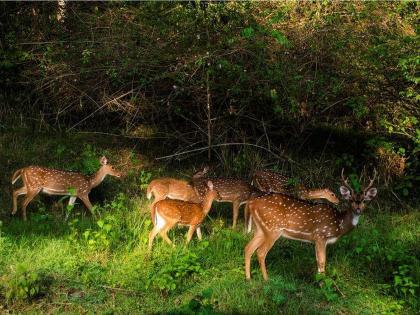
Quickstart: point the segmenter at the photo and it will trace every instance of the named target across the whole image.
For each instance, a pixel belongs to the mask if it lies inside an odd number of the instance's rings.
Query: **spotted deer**
[[[245,204],[250,197],[258,194],[255,188],[246,182],[242,180],[238,179],[220,178],[211,178],[214,188],[218,193],[219,197],[215,201],[222,202],[231,202],[233,207],[233,222],[232,227],[235,228],[237,223],[237,219],[239,214],[239,209],[242,204]],[[206,193],[208,189],[206,182],[208,180],[205,176],[209,168],[205,167],[202,171],[197,172],[193,177],[192,181],[195,189],[198,195],[202,198]]]
[[[277,239],[281,237],[308,242],[315,244],[315,253],[319,272],[324,274],[326,261],[326,246],[335,242],[343,235],[349,232],[358,224],[359,218],[365,207],[365,202],[373,199],[377,193],[377,189],[372,186],[376,176],[376,171],[366,188],[362,189],[360,193],[355,193],[342,173],[343,186],[339,189],[344,199],[350,201],[350,207],[344,212],[340,212],[328,204],[313,204],[282,194],[273,193],[248,200],[251,217],[255,224],[256,229],[253,239],[245,246],[245,269],[246,279],[251,279],[250,264],[252,255],[256,250],[263,278],[267,281],[268,277],[265,262],[266,255],[272,247]]]
[[[327,188],[319,189],[309,189],[302,185],[299,185],[295,188],[290,188],[290,178],[284,175],[280,174],[276,172],[264,170],[259,170],[254,173],[253,179],[253,183],[260,191],[270,193],[272,192],[277,193],[285,193],[295,195],[299,198],[305,200],[321,199],[325,199],[334,204],[338,204],[339,200],[335,194],[331,190]]]
[[[147,195],[146,195],[149,200],[154,196],[154,202],[150,205],[151,213],[151,217],[154,218],[154,204],[159,201],[168,198],[197,203],[201,201],[200,197],[196,193],[192,185],[190,185],[187,181],[170,178],[159,178],[151,181],[147,188]]]
[[[14,215],[17,211],[17,197],[20,195],[26,195],[22,205],[22,212],[23,218],[26,222],[26,209],[28,205],[33,199],[37,195],[41,192],[50,195],[70,195],[69,205],[73,205],[77,198],[81,199],[85,206],[92,212],[92,205],[88,196],[92,188],[98,186],[108,174],[115,177],[121,177],[121,173],[115,170],[113,166],[109,164],[107,159],[104,155],[100,160],[101,167],[95,174],[88,176],[75,172],[59,170],[36,166],[30,166],[17,170],[12,177],[12,186],[21,177],[23,182],[23,187],[13,191],[13,207],[12,214]]]
[[[206,184],[208,189],[201,203],[196,203],[170,199],[160,200],[153,205],[154,211],[153,210],[154,215],[153,219],[154,227],[149,234],[149,243],[148,247],[150,252],[152,248],[153,240],[158,233],[171,246],[172,242],[166,233],[176,225],[188,225],[189,229],[187,235],[187,243],[189,243],[195,231],[200,241],[202,237],[199,227],[207,215],[211,208],[212,202],[218,197],[218,193],[214,188],[212,181],[208,181]]]

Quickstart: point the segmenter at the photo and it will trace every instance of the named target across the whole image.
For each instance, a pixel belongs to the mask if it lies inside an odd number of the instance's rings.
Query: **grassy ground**
[[[88,313],[119,314],[140,313],[207,314],[211,313],[232,314],[406,314],[419,312],[416,298],[419,275],[419,248],[418,243],[420,220],[419,211],[396,210],[383,201],[371,203],[368,210],[355,230],[328,248],[327,273],[321,288],[315,276],[316,265],[313,245],[283,239],[278,241],[266,259],[271,281],[263,282],[255,256],[252,265],[253,280],[245,282],[243,249],[250,237],[242,232],[243,226],[234,231],[230,228],[231,220],[230,206],[216,204],[203,228],[204,238],[200,243],[195,237],[189,247],[185,246],[185,228],[174,229],[169,236],[175,240],[176,248],[168,247],[158,236],[152,256],[146,253],[146,243],[151,224],[143,188],[152,177],[169,174],[180,178],[190,173],[192,169],[168,167],[162,164],[152,163],[146,147],[102,137],[80,136],[35,135],[26,133],[5,133],[0,136],[1,154],[0,226],[0,313],[32,313],[36,314],[57,313]],[[121,181],[110,178],[92,192],[92,200],[97,206],[98,219],[94,220],[79,203],[72,211],[70,220],[64,223],[65,199],[38,196],[29,207],[29,220],[24,222],[18,217],[9,217],[11,205],[9,177],[13,170],[28,164],[36,164],[77,169],[88,172],[94,169],[97,157],[104,153],[127,174]]]

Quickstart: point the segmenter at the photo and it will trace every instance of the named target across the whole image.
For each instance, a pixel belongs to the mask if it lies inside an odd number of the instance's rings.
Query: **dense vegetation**
[[[199,313],[402,314],[418,312],[419,257],[420,141],[418,2],[391,2],[215,2],[191,1],[187,2],[70,2],[60,14],[56,2],[34,3],[0,2],[0,312],[57,313]],[[358,175],[378,169],[378,197],[369,206],[358,228],[328,249],[326,276],[315,276],[316,266],[313,245],[280,239],[267,258],[271,281],[263,282],[255,260],[252,281],[245,282],[243,250],[250,237],[242,232],[243,225],[232,231],[230,207],[216,203],[204,225],[204,240],[184,247],[184,229],[175,229],[170,235],[178,246],[171,248],[159,239],[151,256],[145,250],[151,223],[144,191],[151,178],[166,176],[189,179],[195,169],[211,163],[214,174],[249,178],[256,168],[274,168],[311,187],[330,187],[338,194],[339,174],[344,167],[356,189],[361,184]],[[32,164],[75,170],[91,175],[99,166],[98,157],[104,154],[126,175],[120,180],[109,178],[91,193],[97,217],[93,219],[80,203],[68,208],[68,198],[37,197],[29,207],[29,222],[11,216],[10,177],[14,170]],[[63,221],[69,211],[70,221]]]

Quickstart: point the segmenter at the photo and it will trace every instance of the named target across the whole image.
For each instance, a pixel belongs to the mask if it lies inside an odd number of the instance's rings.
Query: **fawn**
[[[22,212],[23,218],[26,222],[26,209],[28,205],[33,199],[37,195],[41,192],[51,195],[70,195],[69,205],[73,205],[78,197],[93,214],[91,203],[88,196],[92,188],[98,186],[108,174],[117,178],[121,177],[121,173],[115,170],[113,166],[109,164],[107,159],[104,155],[100,160],[101,167],[95,174],[88,176],[75,172],[59,170],[36,166],[29,166],[18,170],[13,174],[12,181],[12,186],[21,176],[24,186],[13,191],[13,205],[12,214],[14,215],[17,211],[17,197],[20,195],[26,195],[22,205]]]
[[[232,227],[235,228],[236,226],[237,220],[239,213],[239,209],[242,204],[245,204],[250,197],[259,194],[255,188],[246,182],[242,180],[237,179],[217,178],[211,178],[214,188],[218,193],[219,197],[215,201],[222,202],[231,202],[233,205],[233,222]],[[206,180],[205,176],[209,169],[210,168],[206,167],[201,171],[196,173],[193,177],[193,184],[196,191],[198,195],[202,198],[209,188],[206,185]]]
[[[166,242],[171,245],[172,242],[166,233],[176,225],[188,225],[189,227],[187,238],[187,243],[189,243],[195,231],[197,231],[197,235],[200,240],[202,239],[201,232],[198,228],[203,221],[210,210],[212,203],[218,196],[218,194],[214,187],[212,182],[208,180],[207,185],[208,189],[201,204],[196,203],[170,199],[160,200],[153,205],[154,211],[153,210],[154,215],[153,219],[154,227],[149,235],[149,243],[148,247],[151,251],[154,238],[159,233]]]
[[[159,178],[151,181],[147,188],[147,198],[150,200],[154,195],[154,202],[150,205],[152,221],[154,217],[154,204],[159,201],[168,198],[197,203],[199,203],[201,200],[197,194],[192,186],[187,182],[183,180],[179,180],[171,178]]]

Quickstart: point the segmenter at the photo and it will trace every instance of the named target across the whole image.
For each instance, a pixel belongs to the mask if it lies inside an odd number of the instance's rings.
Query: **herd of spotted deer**
[[[233,229],[236,225],[240,206],[245,203],[245,225],[248,231],[255,227],[254,236],[245,248],[245,269],[246,279],[251,279],[250,264],[252,255],[256,250],[263,278],[268,279],[265,261],[266,255],[278,238],[283,237],[300,241],[314,243],[317,263],[319,272],[325,272],[326,254],[326,246],[350,231],[357,225],[359,218],[365,207],[365,202],[373,199],[377,193],[377,189],[372,187],[376,176],[376,170],[369,184],[356,193],[341,172],[342,185],[339,189],[342,197],[351,204],[343,213],[327,203],[312,203],[307,200],[324,199],[335,205],[340,201],[330,189],[308,189],[301,185],[291,193],[288,187],[289,178],[276,172],[262,170],[255,172],[251,184],[239,179],[215,178],[207,178],[208,166],[193,175],[192,182],[171,178],[159,178],[151,181],[147,189],[147,199],[155,198],[150,206],[153,228],[149,235],[149,250],[151,250],[154,238],[158,233],[169,244],[173,244],[166,233],[176,225],[188,225],[187,242],[189,242],[195,231],[200,241],[202,237],[200,226],[211,209],[213,201],[233,203]],[[22,205],[22,217],[26,221],[26,208],[35,196],[41,192],[52,195],[70,195],[69,204],[73,205],[78,197],[91,212],[93,210],[88,196],[91,189],[99,185],[108,174],[120,178],[122,174],[109,164],[106,157],[101,157],[100,162],[101,166],[97,172],[90,177],[79,173],[36,166],[30,166],[17,170],[12,176],[12,185],[21,177],[23,183],[22,187],[13,191],[13,215],[17,210],[17,196],[26,195]]]

